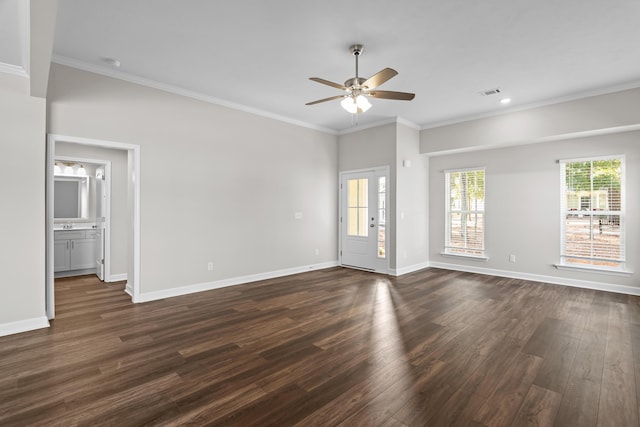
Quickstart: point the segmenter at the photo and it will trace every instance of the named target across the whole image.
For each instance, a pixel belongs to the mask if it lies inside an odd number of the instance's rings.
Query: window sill
[[[488,261],[489,259],[488,257],[480,255],[460,254],[441,252],[440,254],[443,256],[447,257],[458,258],[469,259],[477,261]]]
[[[577,271],[592,273],[608,275],[619,276],[627,277],[633,275],[633,271],[623,270],[617,270],[602,268],[591,267],[577,266],[565,264],[554,264],[555,268],[560,270]]]

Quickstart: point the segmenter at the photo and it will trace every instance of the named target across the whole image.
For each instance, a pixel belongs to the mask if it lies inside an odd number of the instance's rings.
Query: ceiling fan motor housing
[[[344,86],[348,88],[359,88],[361,84],[365,82],[367,79],[361,77],[355,78],[355,77],[345,81]]]

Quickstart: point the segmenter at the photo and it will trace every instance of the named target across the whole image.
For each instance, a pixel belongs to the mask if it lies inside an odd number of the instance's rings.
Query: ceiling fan
[[[344,91],[347,93],[310,102],[304,105],[312,105],[328,101],[339,99],[344,99],[341,103],[342,107],[350,113],[355,114],[367,111],[372,106],[366,97],[409,101],[415,98],[415,94],[404,92],[386,91],[376,90],[376,88],[392,78],[399,73],[391,68],[385,68],[367,79],[358,76],[358,58],[363,53],[364,45],[356,44],[350,47],[351,52],[355,58],[355,77],[347,80],[343,85],[316,77],[311,77],[310,80],[336,88]]]

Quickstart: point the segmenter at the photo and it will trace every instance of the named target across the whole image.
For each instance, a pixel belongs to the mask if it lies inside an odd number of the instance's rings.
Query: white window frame
[[[445,233],[444,250],[440,255],[456,257],[469,258],[486,261],[488,258],[486,254],[486,211],[485,207],[486,201],[486,186],[487,176],[485,167],[472,167],[468,168],[445,170]],[[468,210],[465,212],[469,214],[480,213],[483,215],[483,234],[481,254],[466,253],[454,251],[452,249],[480,251],[477,249],[464,248],[456,246],[452,246],[450,242],[451,230],[451,213],[455,211],[450,210],[450,177],[453,173],[476,172],[480,171],[484,173],[484,190],[483,206],[482,210]]]
[[[569,269],[582,270],[605,273],[620,274],[631,274],[626,268],[626,239],[625,232],[626,212],[625,208],[626,204],[626,174],[625,170],[626,160],[624,155],[606,155],[601,156],[567,159],[562,159],[558,161],[560,169],[560,262],[554,266],[559,269]],[[565,165],[569,163],[580,162],[612,160],[613,159],[620,160],[621,177],[620,188],[620,211],[599,211],[596,215],[593,210],[586,211],[590,216],[601,215],[620,215],[620,251],[621,257],[617,260],[611,260],[619,263],[619,267],[612,267],[566,262],[567,258],[577,259],[582,257],[566,255],[566,216],[569,212],[567,205],[566,188],[566,172]],[[582,259],[597,261],[595,260],[601,260],[605,261],[610,259],[602,259],[591,257],[586,257]]]

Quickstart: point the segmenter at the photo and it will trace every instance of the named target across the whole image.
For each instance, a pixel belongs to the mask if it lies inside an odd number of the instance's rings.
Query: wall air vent
[[[494,88],[488,90],[482,91],[479,93],[483,96],[486,96],[493,95],[501,93],[501,89],[499,88]]]

